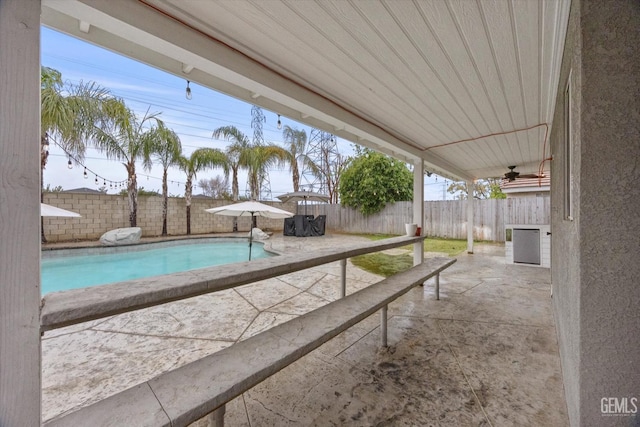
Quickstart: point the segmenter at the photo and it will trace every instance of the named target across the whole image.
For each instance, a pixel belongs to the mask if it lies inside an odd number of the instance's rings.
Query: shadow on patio
[[[379,349],[379,314],[370,317],[227,404],[225,422],[227,426],[374,425],[501,425],[568,425],[555,330],[551,310],[549,269],[504,264],[504,246],[478,244],[474,255],[461,254],[456,264],[441,275],[440,301],[436,301],[432,282],[414,289],[389,306],[389,348]],[[339,297],[340,269],[338,262],[229,290],[57,330],[43,336],[43,419],[83,406],[227,346],[304,313]],[[273,237],[269,244],[284,254],[349,243],[363,238],[329,234],[318,238]],[[347,283],[348,294],[381,279],[349,265]],[[202,420],[195,425],[208,425]]]

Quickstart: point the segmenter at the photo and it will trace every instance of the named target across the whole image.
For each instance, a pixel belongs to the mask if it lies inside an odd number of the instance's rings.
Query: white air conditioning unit
[[[533,229],[513,228],[513,263],[519,263],[540,265],[540,229]]]
[[[505,228],[505,254],[507,263],[531,265],[550,268],[550,251],[551,247],[550,226],[546,224],[541,225],[523,224],[507,224]]]

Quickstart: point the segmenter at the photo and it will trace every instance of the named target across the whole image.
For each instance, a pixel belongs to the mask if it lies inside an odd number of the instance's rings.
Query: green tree
[[[299,191],[300,179],[300,169],[305,167],[311,170],[315,176],[320,176],[319,169],[307,154],[307,135],[305,131],[301,130],[285,125],[283,129],[283,138],[287,152],[287,163],[289,163],[292,176],[293,192]]]
[[[251,144],[248,137],[234,126],[223,126],[214,130],[213,137],[217,139],[222,138],[232,143],[227,148],[225,152],[226,160],[225,173],[227,177],[230,170],[232,174],[232,200],[237,201],[239,197],[238,173],[240,168],[245,167],[241,162],[241,155],[243,151],[249,148]]]
[[[163,126],[162,121],[157,117],[159,113],[150,114],[148,109],[143,118],[138,118],[135,113],[126,106],[122,99],[114,99],[103,104],[106,117],[95,129],[94,136],[94,141],[96,148],[105,153],[108,158],[121,161],[127,170],[128,177],[127,186],[130,226],[135,227],[137,223],[138,192],[136,170],[136,161],[140,160],[147,162],[151,154],[153,145],[153,139],[156,134],[153,126]]]
[[[139,187],[137,191],[139,196],[160,196],[160,193],[156,190],[145,190],[144,187]],[[118,195],[123,196],[127,196],[128,194],[128,190],[126,189],[122,189],[121,191],[117,193]],[[98,190],[106,193],[107,189],[107,187],[102,187]]]
[[[260,199],[261,188],[270,168],[278,165],[282,166],[287,161],[289,154],[286,150],[279,146],[274,144],[267,144],[263,145],[252,145],[241,153],[241,163],[247,166],[248,172],[249,187],[251,194],[251,199],[256,200]]]
[[[177,164],[182,153],[182,148],[180,139],[174,131],[166,127],[163,122],[158,122],[157,125],[150,130],[151,145],[150,152],[151,155],[145,159],[144,166],[149,171],[152,165],[152,158],[156,160],[161,164],[163,169],[162,184],[162,195],[163,199],[162,212],[162,230],[161,235],[166,237],[167,233],[168,190],[168,168]]]
[[[358,149],[356,157],[349,159],[346,168],[341,174],[339,190],[341,203],[357,209],[365,215],[376,213],[382,210],[386,204],[391,202],[412,200],[413,194],[413,175],[404,163],[390,157],[369,149]]]
[[[257,200],[260,194],[260,189],[265,176],[268,172],[269,167],[286,162],[288,155],[285,149],[274,144],[258,145],[251,142],[248,137],[234,126],[224,126],[214,130],[213,134],[213,138],[222,138],[232,143],[227,148],[225,152],[227,160],[225,174],[230,170],[233,174],[232,179],[232,195],[234,200],[238,200],[239,195],[238,176],[238,172],[241,167],[248,170],[248,183],[250,190],[251,198]]]
[[[192,153],[189,157],[184,156],[180,156],[178,162],[179,168],[186,173],[187,177],[185,188],[186,216],[187,226],[187,235],[191,235],[191,205],[193,186],[193,180],[200,171],[218,166],[224,168],[228,165],[228,159],[226,154],[220,150],[208,148],[199,148]]]
[[[44,170],[47,164],[49,152],[50,137],[54,139],[65,151],[79,160],[83,159],[86,148],[85,142],[90,136],[93,131],[95,123],[99,122],[103,116],[103,102],[111,98],[108,91],[94,83],[82,83],[78,85],[64,84],[60,71],[47,67],[41,67],[41,136],[40,140],[41,162],[41,189],[44,185]],[[41,242],[47,242],[41,226]]]
[[[507,197],[502,191],[500,187],[500,179],[491,179],[478,180],[474,183],[473,196],[476,199],[503,199]],[[460,182],[453,182],[448,186],[447,191],[451,194],[453,194],[455,199],[460,200],[466,200],[468,192],[466,182],[462,181]]]

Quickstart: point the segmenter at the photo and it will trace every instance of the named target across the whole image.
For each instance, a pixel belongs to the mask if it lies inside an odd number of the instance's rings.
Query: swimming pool
[[[102,284],[124,281],[237,262],[248,261],[248,241],[213,239],[188,239],[184,240],[119,247],[106,247],[43,251],[41,265],[41,291],[43,295],[52,292],[80,288]],[[263,245],[254,242],[252,249],[252,259],[265,258],[275,255],[264,250]]]

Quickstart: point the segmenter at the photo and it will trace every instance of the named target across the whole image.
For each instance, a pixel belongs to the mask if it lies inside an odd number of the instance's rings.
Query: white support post
[[[41,422],[40,274],[40,24],[41,4],[40,0],[0,0],[0,74],[1,78],[0,97],[0,426],[39,426]]]
[[[414,174],[413,197],[413,221],[421,229],[421,233],[424,233],[424,163],[422,159],[418,159],[414,161]],[[413,254],[413,265],[415,266],[421,264],[424,258],[424,246],[423,242],[414,243]]]
[[[468,254],[473,254],[473,240],[474,218],[473,212],[474,196],[474,181],[466,181],[467,189],[467,250]]]
[[[340,260],[341,272],[341,296],[339,297],[344,298],[346,295],[346,273],[347,261],[346,259],[342,259]]]
[[[208,427],[224,427],[224,417],[226,410],[226,405],[223,405],[208,415]]]
[[[386,305],[381,309],[380,313],[381,319],[381,346],[382,348],[386,348],[388,346],[387,341],[387,324],[388,306]]]

